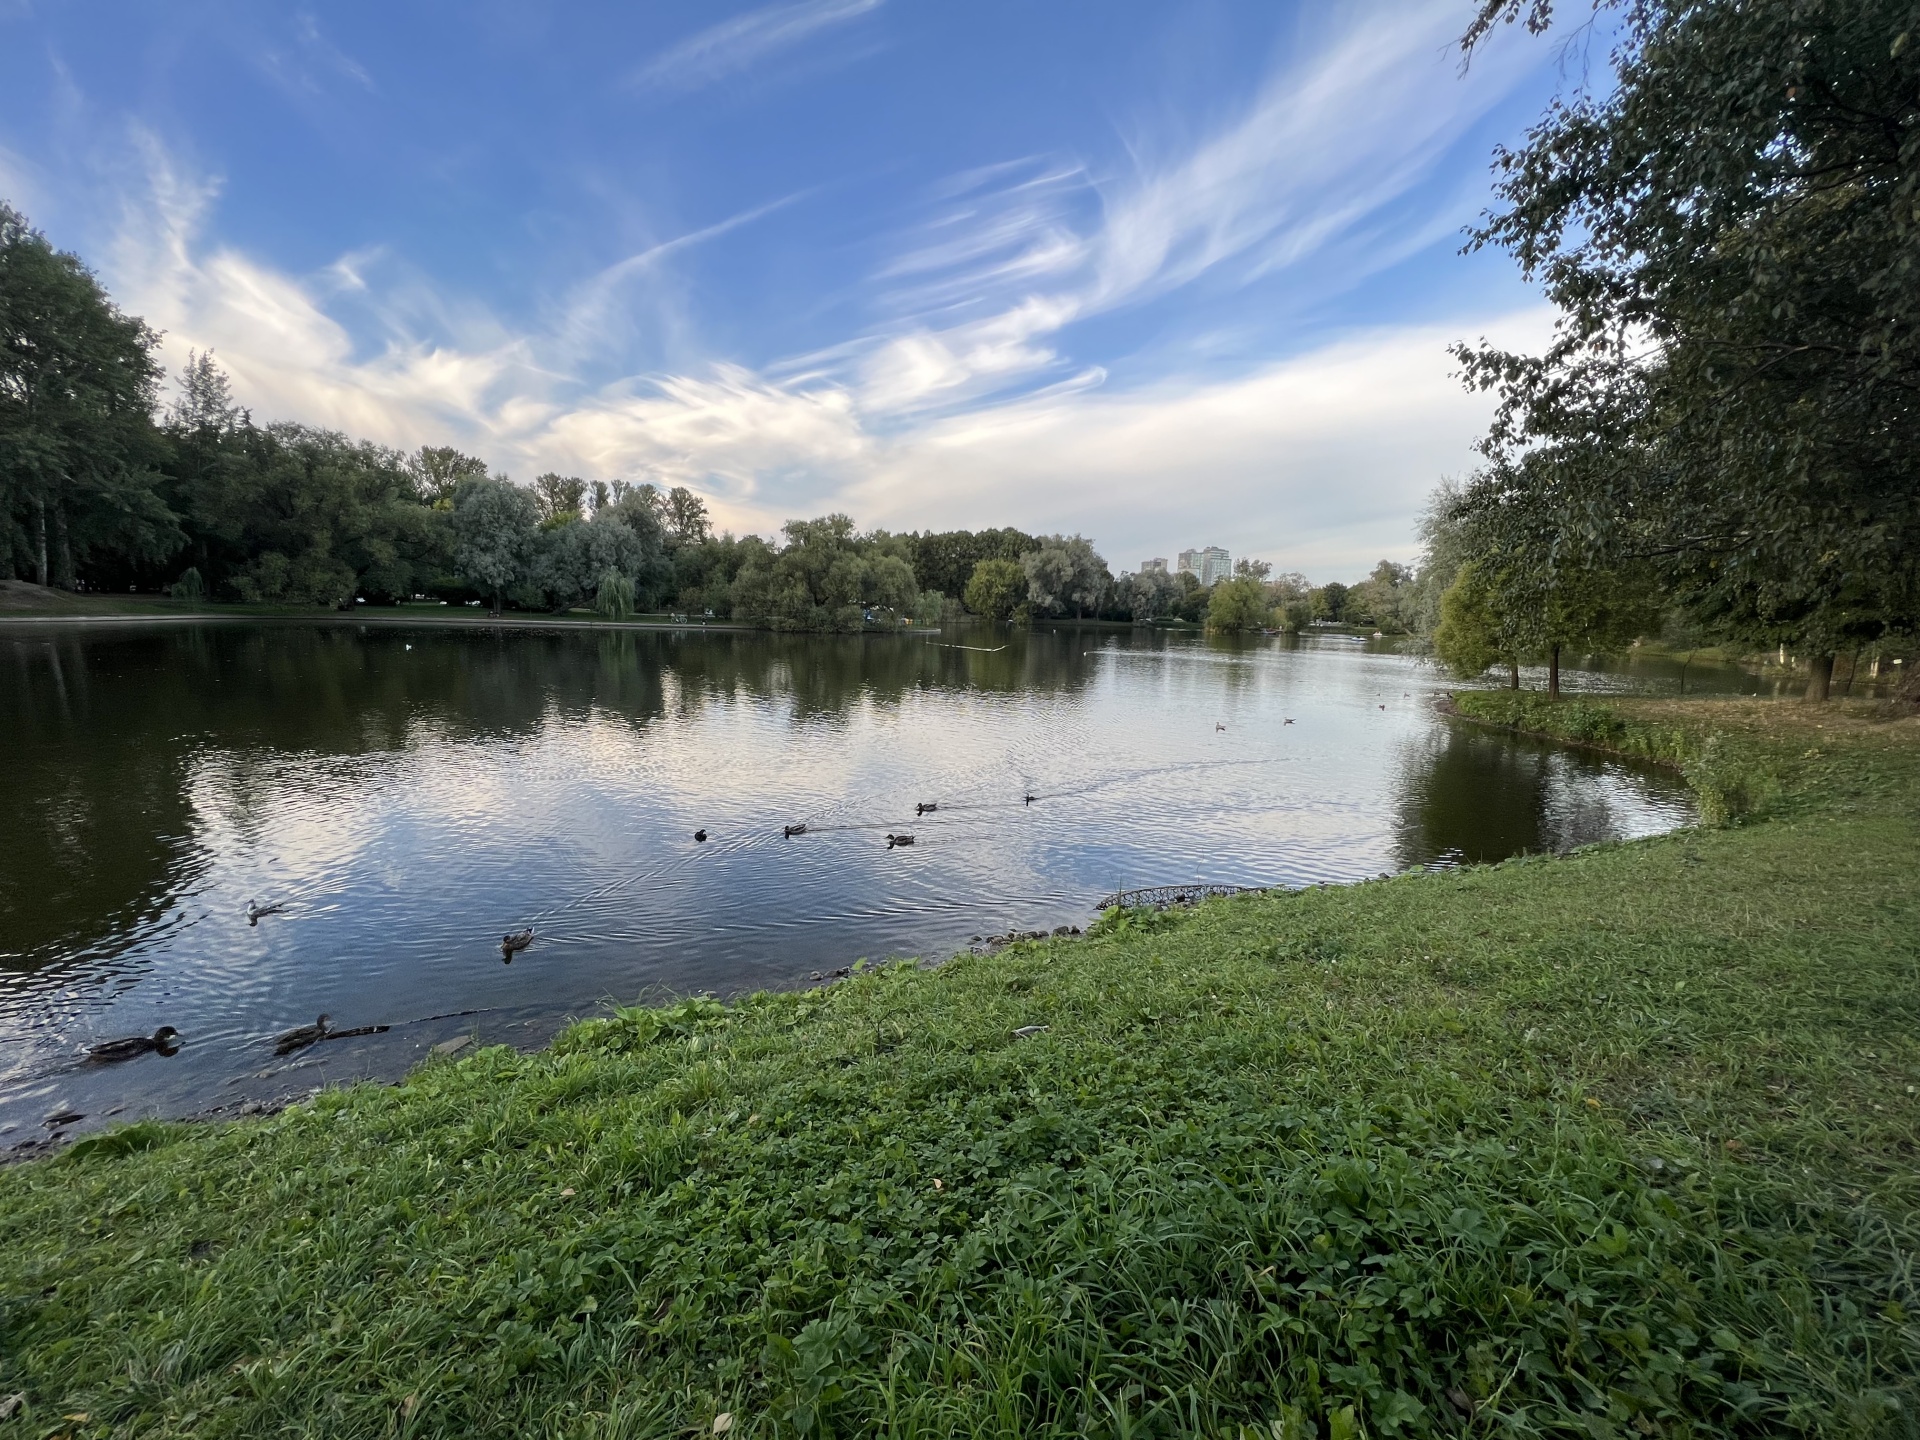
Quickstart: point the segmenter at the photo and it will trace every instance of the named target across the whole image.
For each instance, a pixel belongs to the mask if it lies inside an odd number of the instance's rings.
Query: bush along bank
[[[498,1048],[424,1068],[401,1087],[335,1090],[273,1118],[221,1127],[151,1127],[0,1174],[0,1396],[19,1393],[22,1434],[704,1434],[1869,1436],[1914,1433],[1920,1364],[1914,1284],[1920,903],[1914,893],[1920,726],[1784,706],[1618,707],[1628,723],[1712,733],[1779,778],[1767,819],[1544,859],[1108,917],[1084,938],[1027,942],[931,970],[882,966],[822,991],[616,1012],[529,1056]]]

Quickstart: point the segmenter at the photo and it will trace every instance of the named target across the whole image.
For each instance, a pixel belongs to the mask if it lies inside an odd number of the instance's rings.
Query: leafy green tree
[[[1334,581],[1312,590],[1309,599],[1314,618],[1334,622],[1343,622],[1347,617],[1349,587],[1343,583]]]
[[[493,597],[493,610],[500,611],[505,593],[529,577],[538,549],[539,510],[531,494],[503,479],[470,478],[461,484],[454,497],[452,561],[458,574],[475,589]]]
[[[541,591],[549,608],[564,610],[593,600],[609,572],[622,577],[630,595],[654,574],[661,558],[656,538],[638,536],[617,507],[607,507],[589,520],[572,519],[542,530],[538,539],[536,557],[526,576],[526,583]]]
[[[617,570],[609,569],[601,576],[595,594],[594,609],[602,616],[612,621],[624,621],[634,611],[634,587],[631,579]]]
[[[705,542],[713,532],[705,500],[685,487],[673,487],[664,497],[662,511],[664,523],[668,534],[675,545],[697,545]]]
[[[1472,563],[1460,567],[1439,602],[1439,621],[1431,634],[1435,654],[1452,673],[1462,679],[1474,679],[1496,664],[1507,665],[1511,688],[1518,689],[1522,649],[1516,637],[1505,628],[1497,608],[1494,590]]]
[[[464,480],[487,477],[488,469],[485,461],[450,447],[422,446],[408,458],[406,468],[421,501],[427,505],[450,509],[455,492]]]
[[[879,533],[859,535],[850,517],[838,514],[811,521],[790,521],[782,528],[787,543],[779,549],[748,555],[733,584],[733,614],[765,623],[776,629],[809,630],[859,630],[869,610],[886,610],[896,615],[910,613],[918,593],[905,538]]]
[[[556,526],[580,517],[585,502],[586,482],[579,477],[560,475],[554,472],[547,472],[537,476],[532,483],[531,491],[542,525]]]
[[[962,595],[980,561],[990,559],[1017,561],[1022,554],[1037,548],[1039,543],[1034,537],[1016,529],[1006,528],[974,531],[931,532],[909,536],[913,547],[911,558],[919,584],[949,595]]]
[[[1262,579],[1249,572],[1216,583],[1212,590],[1206,624],[1209,631],[1224,632],[1256,631],[1266,626],[1271,609],[1267,588]]]
[[[153,416],[160,368],[152,356],[159,339],[140,319],[121,313],[77,256],[58,251],[14,209],[0,202],[0,510],[8,571],[27,568],[39,583],[72,587],[90,558],[104,551],[156,562],[177,550],[184,536],[158,491]]]
[[[1181,598],[1182,590],[1174,577],[1162,570],[1123,573],[1115,583],[1115,601],[1128,617],[1136,622],[1148,622],[1173,611]]]
[[[1027,601],[1036,613],[1063,614],[1069,611],[1081,618],[1100,607],[1114,583],[1106,563],[1082,536],[1043,536],[1037,548],[1021,555],[1019,563],[1027,579]]]
[[[963,601],[969,611],[999,623],[1009,623],[1024,601],[1027,585],[1026,573],[1015,559],[989,558],[977,562],[965,587]]]
[[[1499,154],[1501,202],[1477,240],[1509,249],[1560,310],[1557,335],[1541,356],[1463,351],[1471,381],[1498,392],[1501,407],[1485,447],[1494,464],[1479,482],[1489,512],[1537,509],[1602,569],[1646,560],[1685,611],[1727,637],[1793,644],[1814,656],[1809,694],[1824,697],[1835,651],[1920,624],[1920,497],[1911,458],[1920,451],[1920,163],[1920,52],[1911,0],[1750,0],[1739,4],[1638,0],[1621,6],[1613,82],[1554,107],[1519,150]],[[1468,44],[1505,19],[1546,28],[1550,0],[1484,0]]]
[[[1372,624],[1390,632],[1410,632],[1414,629],[1416,594],[1414,571],[1409,566],[1383,559],[1374,568],[1367,580],[1351,588],[1348,606],[1355,623]]]

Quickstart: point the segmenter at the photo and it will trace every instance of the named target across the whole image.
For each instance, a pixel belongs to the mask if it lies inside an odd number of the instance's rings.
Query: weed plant
[[[1582,710],[1581,731],[1624,749],[1671,730],[1671,761],[1693,766],[1717,744],[1729,773],[1772,777],[1768,819],[1548,858],[1207,904],[1188,914],[1111,913],[1083,939],[1024,944],[938,967],[881,966],[825,990],[625,1011],[578,1025],[537,1055],[497,1048],[423,1068],[402,1086],[335,1090],[272,1118],[215,1127],[140,1124],[0,1174],[0,1392],[26,1396],[0,1435],[411,1435],[1582,1436],[1871,1436],[1920,1434],[1915,1285],[1920,722],[1877,723],[1859,709],[1668,704]]]

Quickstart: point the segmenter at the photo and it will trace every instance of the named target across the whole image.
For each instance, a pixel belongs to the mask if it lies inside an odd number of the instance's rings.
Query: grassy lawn
[[[26,1397],[0,1435],[760,1435],[1662,1436],[1920,1434],[1920,1167],[1920,725],[1859,707],[1648,701],[1507,715],[1500,696],[1462,706],[1682,763],[1731,824],[1563,857],[1212,903],[1184,916],[1111,915],[1088,937],[861,975],[825,991],[622,1013],[573,1028],[547,1053],[492,1050],[425,1068],[404,1085],[334,1091],[270,1119],[213,1127],[137,1126],[0,1173],[0,1394]]]

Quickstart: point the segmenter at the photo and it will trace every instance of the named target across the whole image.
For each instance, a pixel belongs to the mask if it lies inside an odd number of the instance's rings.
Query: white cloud
[[[754,10],[701,31],[662,53],[636,73],[633,84],[645,88],[687,90],[697,88],[745,70],[771,54],[797,44],[824,28],[853,20],[877,8],[883,0],[800,0]]]
[[[299,277],[206,238],[220,185],[184,174],[158,142],[139,135],[149,184],[124,216],[104,268],[118,299],[166,332],[165,357],[176,368],[190,349],[212,349],[260,420],[296,419],[395,444],[456,443],[520,477],[548,469],[689,485],[710,495],[722,524],[768,533],[786,518],[837,508],[891,527],[1005,524],[1091,534],[1119,566],[1190,543],[1219,543],[1293,567],[1338,574],[1411,549],[1411,518],[1438,475],[1468,466],[1486,406],[1452,379],[1446,343],[1487,330],[1527,343],[1543,328],[1536,314],[1371,331],[1234,376],[1167,376],[1109,391],[1106,372],[1072,353],[1074,322],[1164,293],[1215,269],[1243,278],[1294,266],[1337,245],[1340,274],[1364,274],[1437,230],[1430,213],[1403,222],[1394,208],[1439,151],[1507,90],[1495,51],[1462,87],[1443,48],[1458,23],[1454,0],[1417,0],[1370,14],[1275,76],[1232,122],[1177,155],[1139,158],[1126,176],[1097,178],[1078,164],[1035,156],[978,170],[942,186],[936,219],[902,239],[876,276],[890,320],[814,354],[756,369],[716,362],[674,373],[606,378],[628,329],[666,320],[678,303],[671,264],[682,251],[789,203],[781,199],[643,250],[581,282],[542,325],[515,330],[396,272],[399,262],[375,245]],[[880,0],[816,0],[752,12],[675,48],[681,72],[711,74],[870,8]],[[372,317],[371,337],[342,323],[346,308]]]
[[[1132,172],[1100,180],[1071,165],[1032,170],[1031,161],[971,172],[949,191],[956,199],[882,273],[918,282],[889,296],[905,312],[879,353],[863,362],[868,402],[876,408],[913,409],[967,400],[1067,360],[1046,338],[1081,320],[1167,293],[1230,264],[1244,280],[1296,267],[1338,244],[1342,269],[1353,279],[1407,253],[1408,237],[1380,224],[1380,216],[1429,174],[1438,155],[1507,94],[1533,57],[1513,46],[1491,48],[1464,85],[1451,47],[1460,27],[1456,0],[1415,0],[1344,13],[1335,31],[1273,74],[1237,119],[1188,149],[1155,159],[1139,144]],[[1411,228],[1426,239],[1456,227],[1472,208],[1462,193]],[[942,315],[958,306],[971,312],[956,323],[913,313]],[[1090,196],[1099,202],[1091,223],[1075,223]]]

